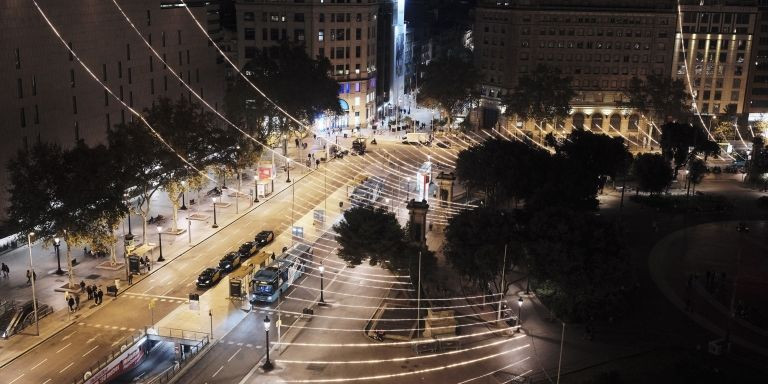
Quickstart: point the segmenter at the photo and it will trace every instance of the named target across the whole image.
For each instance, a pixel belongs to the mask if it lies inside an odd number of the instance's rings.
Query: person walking
[[[31,282],[32,274],[30,270],[27,270],[26,274],[27,280],[27,285],[31,285]]]
[[[149,256],[145,256],[145,263],[147,268],[147,272],[151,271],[151,266],[150,261],[148,257]]]
[[[93,291],[91,286],[89,285],[87,286],[86,287],[87,299],[90,300],[93,298]]]
[[[70,295],[67,301],[69,308],[70,312],[74,312],[75,300],[72,296],[71,296]]]
[[[318,159],[315,160],[316,168],[317,169],[319,169],[320,160]]]
[[[129,285],[132,285],[133,283],[133,273],[130,273],[128,276],[128,281]]]
[[[81,293],[85,292],[85,287],[86,285],[84,281],[82,279],[79,285],[80,287],[80,291]]]
[[[101,305],[103,301],[103,292],[100,287],[98,290],[98,304]]]
[[[4,263],[3,262],[1,267],[0,267],[2,274],[4,278],[8,278],[8,266]]]
[[[95,302],[97,301],[97,287],[95,284],[91,286],[92,296]]]
[[[75,305],[75,309],[78,310],[79,310],[80,298],[80,294],[76,294],[74,295]]]

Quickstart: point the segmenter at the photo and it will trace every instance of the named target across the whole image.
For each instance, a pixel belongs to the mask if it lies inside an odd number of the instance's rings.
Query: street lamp
[[[323,293],[324,295],[324,266],[320,265],[319,269],[320,273],[320,296],[319,305],[325,305]]]
[[[217,222],[216,219],[216,197],[214,197],[212,198],[213,204],[213,208],[214,222],[212,226],[212,228],[218,228]]]
[[[523,304],[524,301],[522,297],[521,296],[518,300],[519,309],[518,314],[516,325],[516,330],[515,332],[519,333],[522,325],[521,318],[521,311]]]
[[[266,360],[262,367],[263,371],[271,371],[274,367],[270,360],[269,353],[270,348],[269,345],[270,342],[269,337],[269,331],[271,322],[267,314],[264,319],[264,324],[266,336],[266,341],[265,339],[266,347]]]
[[[56,253],[57,259],[57,269],[55,273],[59,275],[63,275],[64,273],[65,272],[61,269],[60,262],[60,250],[59,252],[60,244],[60,240],[57,236],[55,239],[54,237],[54,245]]]
[[[287,178],[286,182],[289,183],[291,182],[290,177],[290,166],[291,160],[289,157],[287,160],[286,170],[287,172]]]
[[[133,239],[133,236],[131,228],[131,212],[130,208],[131,204],[129,196],[126,193],[124,196],[126,200],[126,205],[128,205],[128,211],[127,215],[128,221],[128,236],[125,237],[130,237],[130,239]]]
[[[181,210],[187,210],[187,208],[185,204],[185,195],[186,181],[182,181],[182,206],[178,209]]]
[[[162,229],[164,229],[160,226],[157,226],[158,237],[159,241],[159,256],[157,260],[158,262],[162,262],[165,261],[162,250]]]
[[[254,175],[254,202],[257,203],[259,202],[258,197],[258,190],[257,186],[258,176],[257,174],[255,177]]]
[[[36,282],[35,274],[33,265],[32,258],[31,237],[35,235],[33,231],[28,234],[29,263],[31,276],[33,302],[33,306],[34,316],[36,328],[36,335],[38,336],[40,335],[39,328],[38,315],[38,311],[35,286]]]

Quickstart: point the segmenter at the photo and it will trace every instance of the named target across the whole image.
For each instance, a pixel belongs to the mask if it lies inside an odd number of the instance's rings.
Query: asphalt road
[[[129,288],[115,300],[106,302],[100,310],[65,329],[0,369],[0,375],[8,384],[72,382],[119,345],[121,339],[163,317],[186,302],[189,293],[198,292],[194,284],[198,273],[207,266],[215,265],[226,252],[237,249],[242,242],[252,239],[253,235],[263,229],[272,229],[278,234],[289,228],[293,218],[298,218],[306,214],[332,192],[351,182],[357,174],[363,171],[383,175],[395,165],[405,180],[430,152],[433,161],[448,163],[454,157],[459,145],[450,150],[438,148],[411,147],[396,143],[383,143],[372,147],[366,156],[351,156],[328,164],[327,178],[322,172],[314,172],[304,177],[295,168],[292,173],[295,189],[287,188],[248,213],[172,261],[153,271],[152,275]],[[232,359],[252,365],[253,360],[244,349]],[[148,309],[146,298],[158,299],[152,314]],[[246,320],[257,323],[255,329],[263,329],[255,315],[249,315]],[[242,325],[240,332],[249,335],[254,326]],[[282,244],[273,244],[278,251]]]

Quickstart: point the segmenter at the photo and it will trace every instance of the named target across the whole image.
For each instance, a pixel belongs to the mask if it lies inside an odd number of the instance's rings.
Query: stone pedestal
[[[426,215],[429,208],[429,205],[426,200],[418,201],[412,199],[407,205],[407,208],[409,212],[409,240],[420,244],[424,247],[426,244],[426,238],[427,220]]]
[[[447,207],[453,199],[453,192],[454,182],[456,178],[453,172],[449,172],[451,173],[440,172],[436,178],[438,185],[438,199],[440,207]]]

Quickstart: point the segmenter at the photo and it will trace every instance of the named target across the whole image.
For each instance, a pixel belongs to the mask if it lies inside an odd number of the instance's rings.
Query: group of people
[[[101,304],[103,301],[103,292],[100,288],[95,285],[88,285],[83,281],[81,281],[80,286],[81,288],[81,292],[85,292],[87,294],[88,300],[93,299],[97,305]]]
[[[33,277],[35,281],[37,280],[36,273],[33,271],[27,270],[26,274],[27,280],[27,285],[31,285],[32,283],[32,282]],[[6,267],[7,269],[7,266]]]

